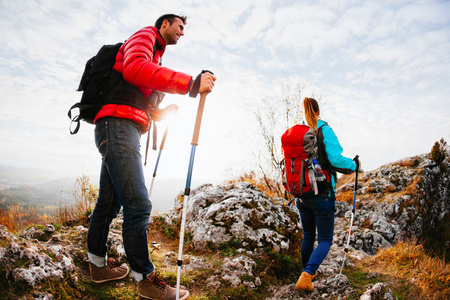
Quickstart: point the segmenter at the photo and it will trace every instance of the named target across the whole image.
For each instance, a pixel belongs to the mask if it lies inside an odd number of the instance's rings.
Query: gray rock
[[[228,243],[232,241],[242,244],[241,248],[253,251],[257,248],[271,247],[279,251],[288,250],[290,246],[290,238],[293,232],[299,233],[299,215],[293,207],[284,207],[279,203],[267,197],[248,183],[238,183],[232,186],[218,186],[204,185],[195,190],[194,195],[190,197],[187,209],[186,228],[191,235],[194,246],[197,250],[219,247],[221,243]]]
[[[231,286],[236,287],[240,286],[244,286],[250,289],[255,289],[256,287],[261,285],[261,281],[259,277],[254,274],[253,271],[256,266],[256,262],[246,256],[237,256],[239,257],[232,258],[226,257],[223,262],[222,267],[221,279],[229,282]]]

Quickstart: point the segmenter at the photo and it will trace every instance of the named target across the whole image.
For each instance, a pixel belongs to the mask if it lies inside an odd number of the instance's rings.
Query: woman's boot
[[[294,288],[295,290],[302,291],[306,290],[307,291],[312,291],[314,288],[314,283],[312,283],[312,279],[314,278],[314,275],[312,275],[306,272],[303,272],[300,277]]]

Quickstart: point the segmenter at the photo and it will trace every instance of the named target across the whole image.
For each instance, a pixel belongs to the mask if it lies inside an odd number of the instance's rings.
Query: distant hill
[[[24,185],[37,184],[43,183],[54,180],[64,177],[63,173],[54,172],[56,171],[38,169],[28,168],[21,168],[12,166],[0,165],[0,190],[7,187]]]
[[[49,171],[34,169],[27,169],[8,166],[0,165],[0,206],[10,205],[13,201],[22,205],[39,207],[48,206],[57,206],[61,203],[66,204],[73,202],[73,194],[77,177],[66,177],[55,179],[58,174],[53,173]],[[185,179],[165,179],[156,177],[154,184],[151,198],[153,206],[152,213],[163,212],[173,208],[175,199],[177,195],[183,192],[185,187]],[[201,184],[206,182],[213,183],[218,183],[217,181],[199,180],[194,179],[190,188],[194,188]],[[89,175],[91,184],[97,184],[99,180],[99,174]],[[149,189],[151,182],[151,178],[147,178],[147,186]]]

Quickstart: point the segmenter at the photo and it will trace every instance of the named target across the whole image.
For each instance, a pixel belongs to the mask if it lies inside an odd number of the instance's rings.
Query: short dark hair
[[[187,17],[173,14],[166,14],[161,16],[156,20],[155,25],[156,28],[160,29],[164,20],[168,20],[171,25],[174,22],[175,18],[178,18],[182,20],[184,25],[185,24],[186,24]]]

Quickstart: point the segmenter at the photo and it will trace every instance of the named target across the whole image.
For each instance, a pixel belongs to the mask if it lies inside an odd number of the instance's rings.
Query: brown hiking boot
[[[89,264],[91,279],[94,283],[101,283],[109,281],[121,279],[126,277],[129,272],[129,268],[124,264],[120,266],[115,266],[111,259],[108,259],[106,267],[97,267],[94,263],[89,262]]]
[[[146,276],[142,281],[138,282],[139,295],[145,299],[160,300],[176,300],[176,288],[172,288],[166,283],[162,281],[158,278],[159,273],[154,272]],[[180,288],[180,292],[179,297],[180,300],[186,300],[189,296],[189,292]]]
[[[294,288],[295,290],[302,291],[306,290],[311,292],[314,288],[314,283],[312,283],[312,279],[313,279],[315,275],[312,275],[306,272],[303,272],[300,277]]]

